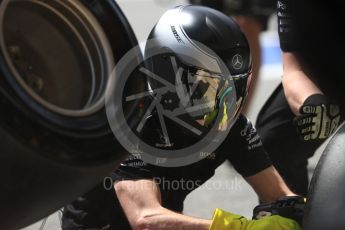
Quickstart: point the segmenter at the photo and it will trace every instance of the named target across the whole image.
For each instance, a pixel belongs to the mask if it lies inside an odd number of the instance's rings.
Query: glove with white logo
[[[329,137],[337,128],[340,122],[340,110],[338,105],[330,103],[324,95],[319,94],[315,94],[308,97],[303,104],[300,109],[301,116],[295,117],[294,122],[297,128],[297,131],[301,138],[306,141],[313,140],[325,139]]]

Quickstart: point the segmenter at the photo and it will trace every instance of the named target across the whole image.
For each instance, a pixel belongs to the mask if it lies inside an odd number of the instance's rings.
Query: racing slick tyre
[[[112,75],[115,64],[124,54],[138,44],[133,32],[118,5],[112,0],[0,0],[0,138],[0,229],[16,229],[26,226],[55,211],[78,196],[90,189],[117,166],[127,153],[115,139],[107,121],[104,98],[108,80]]]
[[[327,229],[338,230],[345,229],[345,220],[343,217],[345,206],[345,156],[345,125],[343,124],[341,128],[336,132],[335,136],[331,139],[323,153],[323,154],[316,168],[311,182],[307,204],[304,216],[303,230],[322,230]]]

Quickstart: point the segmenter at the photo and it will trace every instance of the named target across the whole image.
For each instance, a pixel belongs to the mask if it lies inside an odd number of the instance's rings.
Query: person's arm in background
[[[317,86],[307,75],[302,68],[296,55],[294,52],[282,52],[283,68],[283,77],[282,81],[283,85],[284,93],[290,107],[293,113],[297,116],[301,115],[300,113],[300,109],[307,98],[314,94],[319,94],[324,95],[321,91]]]
[[[300,109],[305,101],[308,97],[314,94],[323,94],[317,86],[310,78],[305,71],[298,58],[298,45],[295,36],[295,29],[293,17],[292,13],[291,4],[291,0],[279,0],[277,6],[278,31],[280,43],[280,46],[282,51],[283,73],[283,77],[282,82],[285,96],[290,107],[292,111],[296,116],[300,116]]]
[[[299,135],[304,141],[325,139],[329,137],[337,128],[340,122],[340,111],[339,106],[330,101],[322,92],[309,75],[303,65],[303,60],[300,59],[298,55],[298,42],[295,35],[295,24],[297,23],[294,19],[291,7],[292,7],[291,0],[279,0],[277,5],[278,23],[278,30],[283,61],[283,87],[285,96],[292,111],[296,116],[294,122]]]

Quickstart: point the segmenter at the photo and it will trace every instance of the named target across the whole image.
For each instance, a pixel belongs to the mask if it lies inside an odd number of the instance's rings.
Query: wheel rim
[[[3,2],[2,6],[0,31],[2,32],[0,42],[1,49],[13,77],[27,95],[46,109],[61,115],[76,117],[92,115],[104,107],[104,94],[109,76],[113,66],[113,58],[109,43],[101,27],[91,13],[81,4],[76,1],[69,1],[65,0],[59,1],[17,0]]]

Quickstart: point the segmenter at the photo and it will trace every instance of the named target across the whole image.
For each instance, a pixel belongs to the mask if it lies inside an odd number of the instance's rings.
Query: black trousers
[[[259,113],[256,123],[256,127],[260,136],[261,136],[264,147],[268,153],[274,165],[290,188],[293,191],[298,194],[306,196],[308,191],[308,173],[307,169],[308,159],[314,154],[318,147],[322,144],[324,140],[303,141],[299,137],[293,124],[293,119],[295,116],[292,112],[288,104],[284,94],[282,85],[279,85],[267,101]]]

